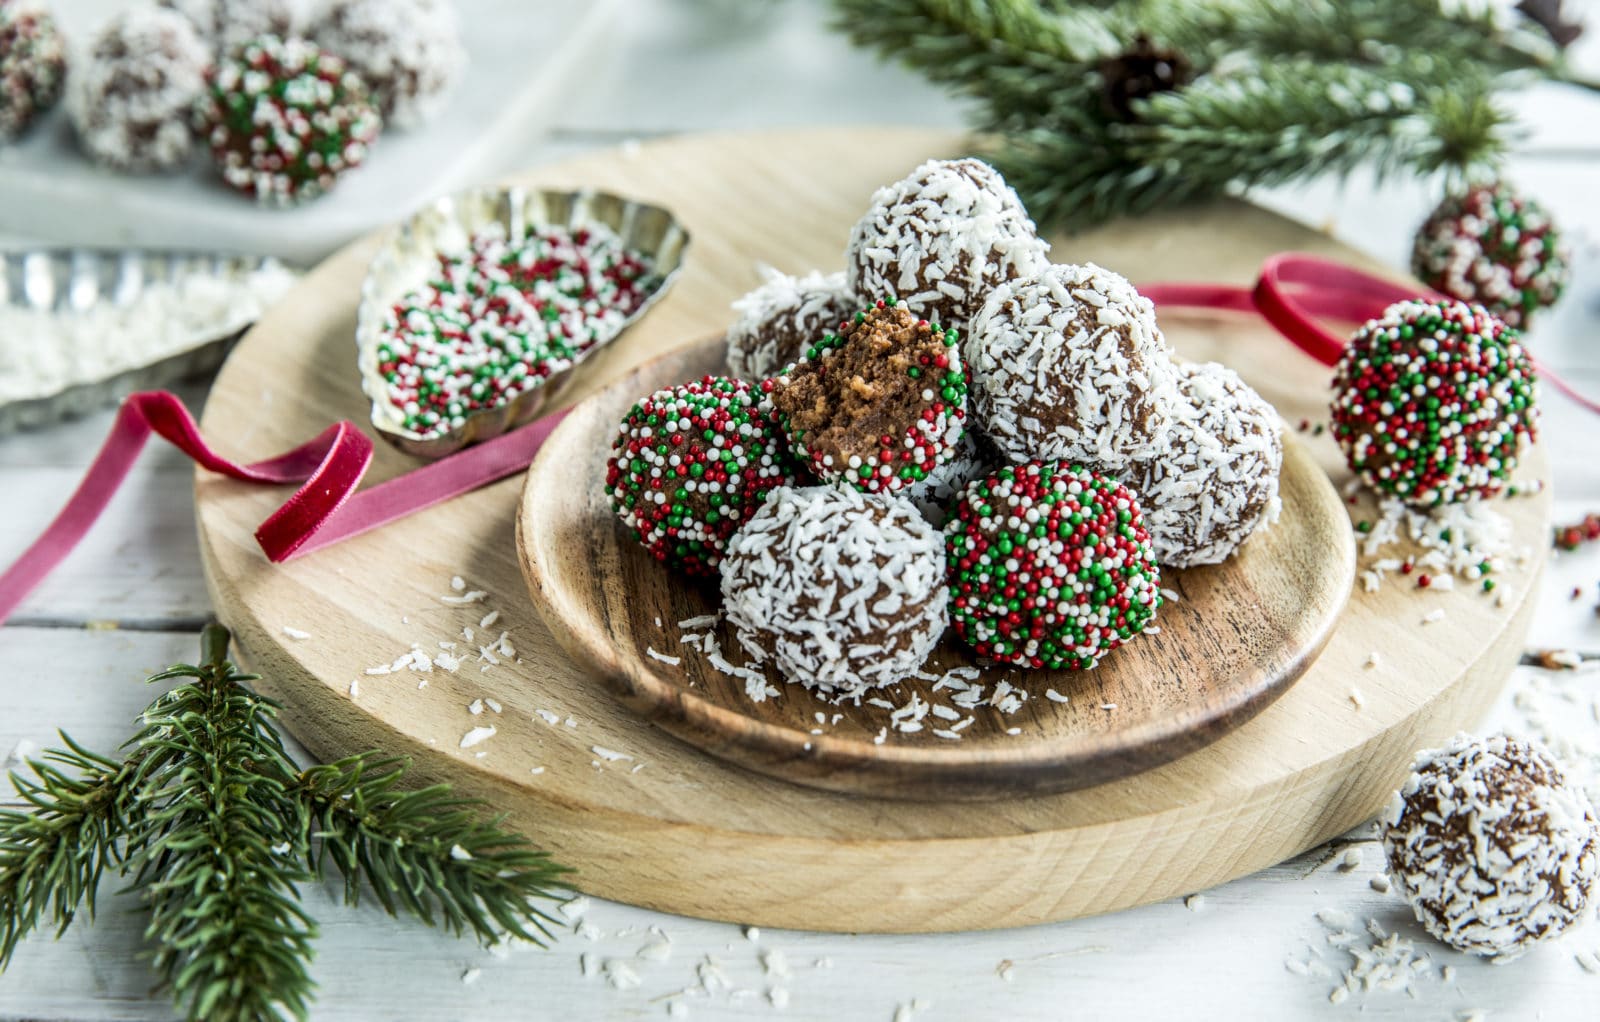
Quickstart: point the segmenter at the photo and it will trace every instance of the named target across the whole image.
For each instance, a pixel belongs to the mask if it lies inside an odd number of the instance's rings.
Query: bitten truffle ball
[[[1379,824],[1390,875],[1429,934],[1459,950],[1504,961],[1518,957],[1540,941],[1554,938],[1585,917],[1600,866],[1600,826],[1587,796],[1568,783],[1547,752],[1534,743],[1500,735],[1484,739],[1460,733],[1445,748],[1424,752]]]
[[[941,637],[947,622],[944,556],[940,533],[904,501],[836,486],[776,489],[729,543],[722,574],[724,610],[746,648],[763,650],[787,680],[841,698],[901,681],[920,668]]]
[[[1033,463],[1005,467],[967,487],[944,528],[950,573],[950,615],[955,631],[981,657],[1021,667],[1076,670],[1089,668],[1152,623],[1160,603],[1159,570],[1137,503],[1128,490],[1114,480],[1066,463]]]
[[[1176,373],[1151,304],[1122,276],[1092,264],[1051,266],[1002,286],[991,295],[962,344],[971,384],[974,418],[1005,456],[1017,463],[1033,460],[1083,462],[1105,471],[1118,472],[1133,459],[1150,456],[1161,450],[1180,401]]]
[[[955,335],[910,313],[903,305],[881,302],[847,321],[838,333],[823,337],[781,374],[763,382],[764,403],[797,452],[821,480],[843,480],[863,490],[895,492],[924,479],[938,466],[953,459],[966,422],[966,383]]]
[[[767,270],[764,283],[732,304],[739,317],[730,328],[726,337],[728,366],[733,375],[754,382],[777,374],[829,333],[837,333],[844,321],[857,310],[858,303],[851,296],[842,273],[824,275],[815,271],[801,278]]]
[[[309,33],[326,50],[343,58],[368,86],[386,124],[403,129],[415,128],[435,116],[444,106],[466,63],[456,8],[449,0],[333,0]]]
[[[606,485],[613,509],[654,557],[694,575],[714,575],[732,533],[750,517],[772,488],[794,482],[793,463],[777,432],[760,413],[745,381],[708,376],[700,380],[658,391],[634,405],[620,426],[607,467]]]
[[[1262,523],[1276,519],[1279,507],[1278,484],[1283,455],[1280,421],[1274,409],[1231,370],[1215,363],[1178,365],[1180,401],[1165,451],[1155,457],[1135,460],[1122,477],[1139,501],[1158,562],[1170,569],[1217,563],[1231,556]]]
[[[222,179],[229,185],[268,204],[286,205],[316,197],[328,190],[343,173],[360,165],[380,130],[381,118],[362,83],[342,60],[303,40],[261,37],[215,68],[198,112]]]
[[[1525,329],[1533,313],[1558,301],[1570,279],[1570,260],[1548,213],[1537,201],[1519,196],[1504,183],[1477,187],[1445,197],[1416,234],[1412,256],[1412,272],[1426,285],[1457,300],[1481,305],[1513,328]]]
[[[159,6],[170,9],[183,16],[189,21],[209,50],[214,60],[224,60],[246,44],[264,36],[288,38],[296,34],[295,0],[156,0]]]
[[[39,0],[0,0],[0,144],[18,137],[60,100],[66,76],[65,47],[53,17]]]
[[[1350,467],[1367,486],[1416,506],[1433,506],[1496,495],[1506,486],[1522,453],[1537,435],[1537,382],[1517,333],[1480,307],[1449,300],[1399,302],[1357,331],[1335,369],[1332,429]]]
[[[189,121],[192,108],[205,91],[209,52],[188,20],[173,11],[157,7],[134,6],[116,15],[96,36],[71,85],[68,107],[81,146],[93,160],[114,169],[136,173],[171,169],[185,163],[191,152],[193,139]]]
[[[927,161],[902,180],[875,192],[868,210],[852,231],[847,251],[847,277],[852,293],[864,301],[895,295],[916,314],[963,332],[995,286],[1035,272],[1046,264],[1047,245],[1042,242],[1017,195],[991,166],[974,159]]]

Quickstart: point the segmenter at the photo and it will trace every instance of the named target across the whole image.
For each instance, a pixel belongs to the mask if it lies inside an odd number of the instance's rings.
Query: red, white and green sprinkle
[[[391,404],[402,413],[404,428],[426,437],[459,428],[473,412],[498,406],[542,385],[552,374],[570,367],[581,354],[613,337],[659,286],[650,258],[626,248],[610,227],[595,224],[579,228],[547,227],[512,242],[498,225],[474,235],[465,253],[440,253],[436,278],[401,298],[385,315],[377,361]]]
[[[1158,566],[1136,502],[1126,487],[1091,470],[1063,462],[1032,462],[1008,467],[969,485],[945,527],[950,579],[950,617],[957,634],[981,656],[1019,667],[1085,670],[1151,624],[1162,601]]]
[[[1332,428],[1350,467],[1368,487],[1423,507],[1497,495],[1505,488],[1524,448],[1536,437],[1538,383],[1517,333],[1479,306],[1448,300],[1397,302],[1355,334],[1335,370]]]
[[[1551,218],[1539,203],[1516,194],[1507,184],[1482,185],[1445,198],[1418,231],[1412,253],[1412,271],[1425,285],[1459,300],[1480,304],[1513,328],[1524,329],[1534,312],[1559,300],[1570,277],[1569,260]]]
[[[660,390],[635,404],[621,424],[608,461],[606,483],[613,509],[657,560],[677,565],[691,575],[715,575],[731,535],[759,508],[771,489],[794,482],[794,464],[774,426],[760,413],[748,382],[708,375],[700,380]]]
[[[213,68],[208,76],[209,90],[197,106],[196,117],[207,138],[221,176],[228,185],[267,204],[287,205],[318,196],[330,188],[341,174],[361,164],[380,131],[382,120],[365,86],[343,60],[302,39],[283,39],[268,35],[251,42]]]
[[[41,5],[30,0],[0,0],[0,142],[6,142],[19,136],[60,99],[66,78],[66,48],[52,15]]]

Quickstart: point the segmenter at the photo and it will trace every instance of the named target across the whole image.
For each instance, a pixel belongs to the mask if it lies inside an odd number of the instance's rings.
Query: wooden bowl
[[[912,734],[897,730],[890,707],[868,703],[836,705],[768,670],[779,696],[757,703],[748,698],[745,680],[719,670],[697,649],[682,643],[681,622],[719,612],[715,582],[697,581],[663,567],[632,539],[609,507],[604,464],[619,423],[635,400],[661,387],[725,371],[720,337],[664,356],[624,376],[576,408],[546,444],[528,473],[517,522],[518,552],[535,606],[563,648],[624,704],[688,743],[730,761],[786,780],[853,794],[928,800],[980,800],[1066,791],[1110,781],[1159,765],[1212,742],[1251,718],[1295,681],[1321,650],[1352,589],[1355,553],[1347,516],[1331,483],[1300,445],[1286,436],[1280,521],[1256,534],[1224,564],[1163,573],[1163,586],[1180,596],[1159,611],[1157,632],[1140,636],[1086,672],[989,668],[975,680],[993,692],[1007,682],[1027,698],[1010,714],[990,704],[962,709],[938,680],[915,678],[872,695],[897,709],[915,698],[958,716],[928,716]],[[930,677],[977,662],[951,632],[923,668]],[[745,661],[730,625],[717,623],[718,645],[730,660]]]

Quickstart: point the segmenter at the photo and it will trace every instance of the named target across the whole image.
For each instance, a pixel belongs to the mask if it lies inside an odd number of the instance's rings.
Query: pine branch
[[[855,40],[981,102],[974,127],[1000,138],[991,155],[1041,223],[1076,227],[1247,188],[1373,165],[1381,177],[1398,170],[1473,174],[1506,151],[1509,118],[1493,101],[1508,71],[1533,69],[1552,78],[1566,76],[1549,41],[1479,10],[1425,0],[855,0],[836,0],[840,26]],[[1119,105],[1105,102],[1116,75],[1128,73],[1118,59],[1143,34],[1159,48],[1174,46],[1197,74],[1187,85]]]
[[[53,924],[58,938],[74,920],[81,906],[94,918],[96,889],[105,870],[120,866],[135,767],[91,753],[62,732],[65,749],[52,749],[28,764],[33,776],[27,779],[14,772],[9,775],[18,796],[32,807],[27,810],[0,810],[0,972],[6,968],[20,941],[46,918]]]
[[[293,790],[296,773],[273,726],[277,705],[241,687],[254,676],[239,674],[226,659],[228,633],[214,624],[203,633],[204,663],[198,667],[176,667],[150,680],[189,679],[156,701],[144,716],[144,728],[129,744],[144,751],[139,817],[130,844],[138,850],[130,862],[151,915],[145,934],[159,944],[153,963],[191,1018],[222,1019],[305,1018],[313,985],[308,971],[316,925],[299,905],[296,883],[310,877],[298,864],[305,854],[302,810]]]
[[[562,876],[570,871],[517,835],[502,829],[503,817],[484,818],[479,802],[454,797],[445,784],[407,791],[398,788],[407,766],[404,760],[368,753],[310,769],[301,776],[301,791],[309,806],[313,837],[320,843],[321,857],[329,858],[344,876],[346,903],[358,904],[364,882],[390,915],[405,913],[458,934],[470,929],[486,944],[508,934],[543,945],[556,921],[535,904],[568,888]]]

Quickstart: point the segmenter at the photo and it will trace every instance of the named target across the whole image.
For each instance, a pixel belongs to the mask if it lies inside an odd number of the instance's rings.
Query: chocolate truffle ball
[[[1279,508],[1278,483],[1283,454],[1280,422],[1275,410],[1231,370],[1215,363],[1177,365],[1180,400],[1164,453],[1133,461],[1121,477],[1139,500],[1157,560],[1168,569],[1218,563],[1228,558],[1264,521],[1275,520]]]
[[[606,486],[614,511],[652,555],[693,575],[714,575],[732,533],[752,515],[770,489],[793,482],[793,462],[776,431],[759,412],[747,382],[709,375],[700,380],[658,391],[633,406],[620,427],[607,466]]]
[[[971,383],[974,419],[1005,456],[1017,463],[1033,460],[1082,462],[1115,473],[1135,458],[1148,457],[1162,449],[1179,401],[1176,373],[1150,303],[1121,276],[1092,264],[1052,266],[999,287],[989,298],[962,344]]]
[[[1366,323],[1353,337],[1335,369],[1331,427],[1352,471],[1368,486],[1418,507],[1494,496],[1507,485],[1520,456],[1537,435],[1537,382],[1517,333],[1480,307],[1449,300],[1397,302],[1380,318]]]
[[[81,146],[94,161],[120,171],[143,172],[172,169],[188,160],[193,142],[189,121],[192,108],[205,91],[209,52],[187,19],[172,11],[155,6],[129,7],[104,26],[81,63],[70,87],[68,107]]]
[[[40,0],[0,0],[0,144],[18,138],[37,118],[55,105],[60,98],[66,77],[65,47],[52,16]]]
[[[1537,201],[1519,196],[1505,183],[1477,187],[1445,197],[1416,234],[1412,256],[1412,272],[1427,286],[1458,300],[1481,305],[1513,328],[1525,329],[1533,313],[1558,301],[1570,277],[1570,260],[1548,213]]]
[[[1547,753],[1537,743],[1501,736],[1482,739],[1460,733],[1444,748],[1422,753],[1379,824],[1391,877],[1429,934],[1459,950],[1504,961],[1520,956],[1538,942],[1556,937],[1587,916],[1591,893],[1600,870],[1600,826],[1587,796],[1569,783]]]
[[[965,488],[944,528],[950,573],[950,617],[956,633],[981,657],[1020,667],[1075,670],[1093,667],[1109,652],[1147,628],[1161,603],[1158,566],[1134,496],[1117,481],[1066,463],[1035,462],[1002,468]]]
[[[156,0],[159,6],[173,10],[187,19],[207,46],[214,61],[226,59],[241,47],[263,36],[289,37],[295,34],[295,5],[293,0]]]
[[[732,375],[754,382],[775,375],[830,333],[837,333],[844,321],[858,310],[858,304],[848,291],[843,272],[826,275],[814,272],[802,277],[795,277],[768,270],[764,284],[732,303],[739,316],[727,333],[727,362]]]
[[[197,108],[218,168],[225,183],[268,204],[287,205],[323,194],[345,172],[361,164],[380,130],[381,119],[360,79],[338,58],[301,39],[283,40],[268,36],[250,43],[212,70],[207,93]]]
[[[966,422],[966,385],[955,335],[913,315],[903,305],[881,302],[847,321],[838,333],[823,337],[781,374],[763,382],[764,403],[792,446],[821,480],[843,480],[863,490],[893,492],[924,479],[939,465],[953,459]]]
[[[403,129],[415,128],[440,112],[466,63],[456,9],[450,0],[333,0],[309,33],[322,48],[343,58],[368,86],[387,124]]]
[[[838,698],[902,681],[918,669],[939,641],[947,622],[944,554],[940,533],[904,501],[839,486],[779,487],[730,540],[722,571],[724,610],[746,648],[763,650],[787,680]]]
[[[852,292],[863,302],[895,295],[915,313],[951,329],[965,331],[991,290],[1004,282],[1035,272],[1045,264],[1048,246],[1040,240],[1017,195],[991,166],[974,159],[927,161],[903,180],[876,191],[867,212],[853,228],[847,251],[847,279]]]

